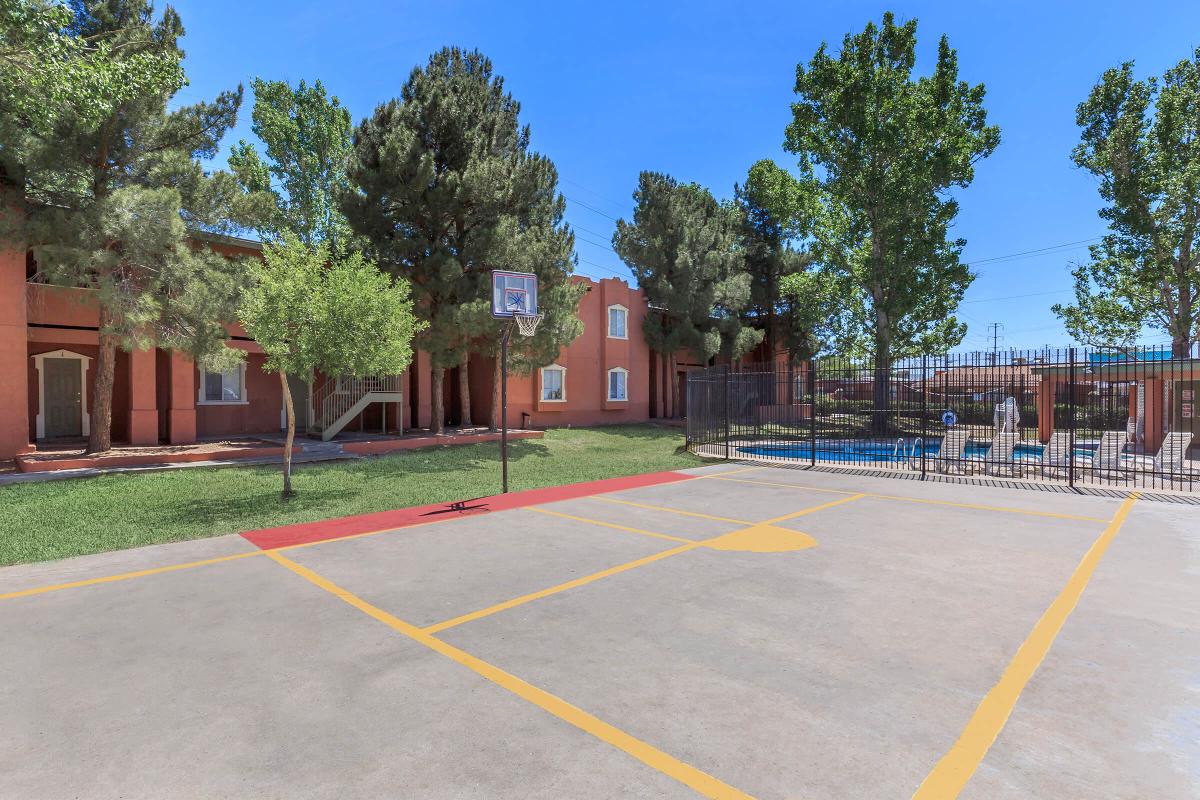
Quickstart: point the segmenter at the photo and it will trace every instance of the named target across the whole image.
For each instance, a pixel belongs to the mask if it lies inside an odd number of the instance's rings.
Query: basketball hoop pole
[[[502,472],[502,493],[508,493],[508,437],[507,414],[507,374],[508,370],[507,363],[509,341],[514,323],[511,321],[505,325],[501,341],[501,358],[502,364],[501,387],[501,450]]]
[[[508,366],[508,349],[514,327],[525,337],[532,337],[543,317],[537,310],[537,275],[533,273],[514,272],[505,270],[491,270],[493,317],[506,320],[502,329],[500,356],[502,362],[501,373],[501,431],[502,493],[509,493],[508,468],[507,380]]]

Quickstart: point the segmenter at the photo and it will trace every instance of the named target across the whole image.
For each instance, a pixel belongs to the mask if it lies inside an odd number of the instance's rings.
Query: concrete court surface
[[[1196,507],[1152,501],[720,464],[691,471],[688,480],[264,552],[237,535],[0,570],[0,798],[950,798],[1196,798],[1200,790],[1200,521]]]

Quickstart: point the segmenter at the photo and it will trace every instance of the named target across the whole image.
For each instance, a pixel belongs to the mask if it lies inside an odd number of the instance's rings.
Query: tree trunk
[[[1177,319],[1172,334],[1172,358],[1190,358],[1193,332],[1192,327],[1192,307],[1191,292],[1193,287],[1189,282],[1181,281],[1178,294],[1179,299]]]
[[[677,363],[675,355],[671,353],[670,360],[669,378],[672,397],[672,409],[673,417],[678,419],[682,417],[681,410]]]
[[[667,354],[661,352],[658,356],[660,361],[660,383],[663,403],[662,416],[665,420],[672,417],[671,399],[671,395],[669,379],[669,363]]]
[[[286,373],[281,370],[279,374],[285,406],[286,416],[286,434],[282,464],[283,482],[282,499],[286,501],[294,496],[291,480],[292,456],[295,431],[295,411],[291,392]]]
[[[502,374],[502,361],[501,352],[498,350],[495,355],[494,360],[494,366],[493,387],[490,420],[490,430],[494,432],[500,429],[500,420],[501,412],[500,397]]]
[[[469,381],[469,355],[466,355],[458,368],[459,378],[460,418],[460,427],[465,428],[473,427],[471,408],[471,395]]]
[[[434,367],[432,371],[431,386],[431,431],[433,435],[441,435],[444,430],[444,401],[443,392],[445,367]]]
[[[115,366],[117,338],[106,331],[111,327],[113,320],[111,312],[107,306],[101,304],[99,316],[99,350],[96,366],[95,379],[87,453],[103,452],[111,449],[112,404],[115,376]]]
[[[875,313],[876,319],[874,343],[873,419],[873,430],[876,435],[886,435],[891,432],[889,423],[890,409],[890,321],[886,312],[877,307]]]

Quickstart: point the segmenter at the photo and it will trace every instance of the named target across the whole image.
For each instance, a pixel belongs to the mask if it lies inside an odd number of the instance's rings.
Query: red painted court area
[[[433,504],[312,522],[247,531],[240,534],[248,541],[264,550],[335,539],[367,533],[400,528],[446,519],[510,510],[527,506],[579,498],[592,495],[696,479],[696,475],[668,471],[526,490],[450,503]]]

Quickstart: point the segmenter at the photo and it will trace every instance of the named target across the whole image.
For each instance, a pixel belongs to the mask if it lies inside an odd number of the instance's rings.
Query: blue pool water
[[[826,462],[860,463],[865,462],[902,462],[913,456],[920,458],[923,446],[907,440],[901,453],[896,453],[896,442],[818,440],[816,450],[817,459]],[[796,441],[776,444],[738,447],[738,452],[750,455],[803,460],[812,458],[810,442]],[[1020,443],[1014,449],[1015,460],[1025,462],[1039,462],[1044,447],[1040,444]],[[990,444],[970,442],[965,450],[965,456],[983,458],[990,448]],[[935,440],[927,443],[924,449],[926,456],[937,456],[941,441]],[[1094,450],[1076,447],[1075,456],[1091,457]]]

